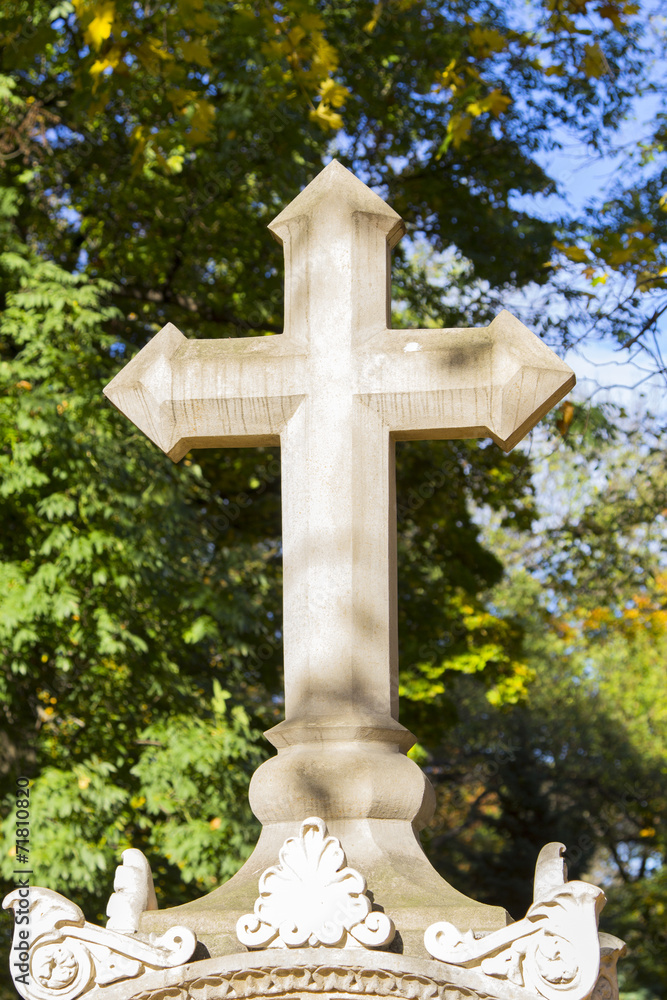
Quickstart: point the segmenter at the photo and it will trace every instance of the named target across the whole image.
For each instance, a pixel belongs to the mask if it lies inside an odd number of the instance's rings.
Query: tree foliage
[[[551,840],[565,842],[571,877],[582,877],[605,886],[609,901],[601,926],[629,942],[629,954],[620,966],[627,995],[661,996],[666,984],[663,960],[667,800],[664,796],[667,723],[664,671],[667,636],[664,513],[648,526],[638,504],[636,519],[625,518],[617,493],[626,477],[627,491],[659,487],[654,499],[663,511],[664,457],[651,454],[639,474],[631,466],[637,455],[635,436],[606,438],[605,426],[573,455],[569,449],[546,450],[537,473],[548,476],[550,492],[540,490],[540,540],[499,527],[497,516],[488,518],[484,537],[506,565],[506,575],[490,597],[497,614],[512,617],[522,626],[527,663],[534,675],[525,700],[493,713],[478,688],[465,680],[456,687],[460,717],[431,758],[431,776],[439,790],[439,817],[429,847],[445,874],[459,888],[481,894],[486,901],[507,906],[518,919],[530,903],[532,871],[541,846]],[[562,552],[574,543],[574,557],[566,567]],[[618,545],[623,546],[629,563],[617,558]],[[595,582],[591,574],[595,567],[607,576]],[[658,544],[645,544],[648,527]]]

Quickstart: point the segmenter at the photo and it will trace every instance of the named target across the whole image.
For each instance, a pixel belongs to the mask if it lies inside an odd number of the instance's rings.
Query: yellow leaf
[[[443,85],[449,87],[454,94],[463,87],[465,83],[464,79],[455,71],[456,64],[456,60],[452,59],[446,68],[441,73],[437,74],[437,78]]]
[[[594,43],[585,45],[584,57],[580,66],[587,78],[600,78],[608,73],[608,64],[603,52],[598,43]]]
[[[171,154],[166,161],[166,166],[169,173],[174,174],[182,172],[185,157],[180,154]]]
[[[308,32],[316,32],[320,31],[325,27],[325,23],[321,15],[315,11],[301,13],[299,20],[301,25]]]
[[[562,407],[559,420],[557,420],[556,425],[559,431],[564,438],[566,436],[575,414],[575,406],[567,400]]]
[[[302,26],[296,24],[288,33],[287,37],[292,46],[296,48],[301,41],[306,37],[306,32]]]
[[[80,790],[85,790],[89,787],[90,783],[90,776],[81,776],[78,780],[78,786]]]
[[[220,817],[215,817],[209,821],[209,825],[211,830],[217,830],[221,825],[222,821]]]
[[[620,31],[624,29],[625,25],[623,19],[637,13],[640,9],[638,4],[633,2],[609,2],[606,0],[596,8],[596,12],[599,16],[610,20],[616,29]]]
[[[193,144],[205,142],[210,138],[213,122],[215,115],[215,106],[210,102],[201,99],[196,101],[190,124],[191,128],[190,139]]]
[[[548,66],[544,71],[546,76],[552,76],[556,75],[560,76],[565,75],[565,70],[562,64]]]
[[[212,65],[209,52],[204,42],[195,40],[193,41],[184,42],[180,45],[183,56],[188,62],[192,62],[205,67],[209,67]]]
[[[136,54],[143,67],[153,74],[159,71],[161,63],[165,61],[173,60],[173,55],[163,47],[159,40],[155,38],[150,37],[136,49]]]
[[[448,138],[455,148],[459,148],[462,143],[466,140],[470,132],[472,125],[472,120],[469,116],[465,116],[460,114],[453,114],[448,123],[447,128]]]
[[[503,94],[500,90],[496,88],[485,97],[473,102],[469,104],[466,110],[468,114],[476,117],[484,113],[489,112],[496,117],[503,113],[512,102],[511,98]]]
[[[167,91],[167,97],[174,109],[175,113],[182,114],[188,105],[192,103],[196,97],[196,92],[185,90],[178,88]]]
[[[501,51],[506,47],[507,42],[507,38],[495,29],[478,27],[474,27],[470,33],[470,43],[477,56],[481,58],[487,58],[490,54]]]
[[[114,46],[104,57],[95,61],[89,71],[92,76],[98,76],[103,73],[107,68],[115,69],[120,61],[122,55],[121,50],[118,46]]]
[[[582,248],[575,246],[568,246],[560,242],[556,241],[554,245],[559,250],[570,260],[576,263],[586,263],[589,259],[587,252]]]
[[[609,254],[608,259],[609,263],[613,266],[617,266],[629,262],[635,256],[635,252],[633,248],[628,247],[623,249],[616,250]]]
[[[324,129],[339,130],[343,125],[343,120],[340,114],[334,111],[327,102],[321,101],[316,107],[310,111],[309,117]]]
[[[383,9],[383,2],[380,0],[380,2],[376,2],[373,9],[373,13],[371,19],[363,25],[363,30],[370,34],[375,30]]]
[[[662,211],[667,212],[667,193],[663,194],[659,200],[659,206]]]
[[[313,36],[313,51],[312,68],[321,78],[335,72],[338,66],[338,55],[334,47],[319,32]]]
[[[338,83],[329,77],[320,84],[319,88],[319,92],[323,100],[328,103],[331,107],[337,108],[341,107],[349,96],[350,92],[348,88]]]
[[[115,8],[114,3],[109,0],[104,0],[106,1],[93,7],[93,16],[84,32],[84,39],[93,48],[97,51],[101,48],[103,42],[110,37],[113,23],[115,16]]]

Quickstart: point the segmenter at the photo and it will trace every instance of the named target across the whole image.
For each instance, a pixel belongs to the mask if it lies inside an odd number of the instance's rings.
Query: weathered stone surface
[[[575,384],[572,370],[510,314],[503,311],[487,329],[388,330],[389,249],[404,232],[399,215],[345,169],[334,161],[276,218],[270,227],[285,249],[285,332],[280,336],[206,341],[188,340],[170,323],[109,383],[106,396],[176,461],[192,447],[233,446],[280,443],[283,493],[286,719],[313,724],[393,726],[398,714],[394,582],[394,441],[404,439],[490,436],[508,450]]]
[[[441,879],[426,860],[415,836],[433,814],[433,791],[418,767],[404,755],[414,739],[398,722],[394,454],[395,440],[487,436],[508,450],[575,384],[573,372],[510,314],[503,312],[485,329],[389,330],[390,251],[405,231],[399,215],[334,160],[269,226],[285,250],[285,332],[278,336],[209,341],[188,340],[170,323],[124,368],[105,390],[110,400],[176,461],[191,448],[281,443],[283,515],[285,720],[266,735],[279,750],[253,777],[249,800],[264,829],[253,856],[233,879],[201,901],[163,913],[143,913],[141,930],[156,930],[176,921],[191,927],[214,955],[236,950],[235,922],[253,907],[258,877],[275,862],[284,841],[296,834],[305,816],[321,816],[399,928],[401,948],[424,957],[423,931],[431,923],[446,916],[460,929],[493,930],[507,923],[505,911],[468,900]]]
[[[255,912],[239,921],[239,938],[253,950],[218,958],[187,962],[195,942],[191,932],[177,927],[158,941],[133,933],[123,934],[86,923],[79,907],[48,889],[30,889],[31,934],[30,975],[17,980],[17,988],[24,1000],[189,1000],[213,1000],[317,994],[323,997],[387,996],[411,1000],[575,1000],[618,1000],[615,963],[624,950],[623,941],[597,933],[597,920],[605,898],[601,890],[584,882],[567,883],[562,844],[550,844],[542,851],[536,867],[535,900],[523,920],[481,937],[442,922],[426,930],[426,946],[438,962],[383,950],[393,939],[394,925],[380,907],[372,911],[362,874],[349,868],[339,842],[328,835],[321,818],[305,819],[298,837],[287,839],[280,854],[280,864],[263,874]],[[132,868],[131,885],[146,886],[146,867],[132,852],[115,881],[116,890],[129,881],[123,868]],[[16,892],[4,902],[10,907],[16,904]]]
[[[301,997],[314,993],[320,1000],[351,1000],[356,997],[387,997],[404,1000],[547,1000],[542,994],[506,981],[502,982],[477,971],[433,961],[383,952],[371,952],[349,948],[316,954],[313,949],[293,950],[269,949],[262,952],[221,956],[172,969],[149,973],[132,982],[119,982],[86,994],[86,1000],[251,1000],[267,997]],[[564,1000],[572,1000],[566,989],[562,994]]]
[[[134,933],[138,930],[141,916],[145,910],[158,910],[151,868],[145,856],[140,850],[130,848],[122,852],[123,863],[117,867],[114,880],[114,891],[109,900],[106,911],[108,919],[107,929],[127,934]]]

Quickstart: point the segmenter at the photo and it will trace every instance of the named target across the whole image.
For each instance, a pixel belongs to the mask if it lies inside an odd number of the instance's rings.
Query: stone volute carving
[[[603,891],[594,885],[578,881],[567,882],[567,873],[562,857],[566,848],[561,844],[548,844],[541,852],[537,863],[535,881],[535,898],[524,919],[478,939],[469,931],[463,935],[448,922],[435,923],[425,933],[425,946],[431,955],[446,963],[480,971],[492,981],[509,983],[525,990],[525,994],[555,1000],[566,997],[570,1000],[584,1000],[596,986],[600,970],[600,947],[598,937],[598,917],[606,901]]]
[[[63,896],[49,889],[38,887],[14,890],[4,898],[3,908],[13,910],[15,917],[13,952],[18,954],[19,961],[10,964],[16,990],[24,1000],[75,1000],[98,987],[137,977],[146,972],[183,965],[193,954],[196,944],[196,936],[185,927],[175,926],[162,935],[138,936],[136,929],[142,910],[148,906],[157,907],[150,868],[143,854],[135,849],[124,852],[124,863],[117,869],[114,884],[116,890],[108,903],[109,925],[105,928],[87,922],[81,909]],[[25,940],[25,927],[29,927],[29,941]],[[19,914],[28,918],[25,922],[16,919]]]
[[[252,913],[242,916],[237,923],[237,935],[241,943],[252,949],[283,947],[296,948],[307,946],[352,947],[359,945],[369,948],[387,946],[396,934],[392,920],[382,912],[372,911],[371,902],[366,893],[366,881],[360,873],[346,865],[345,855],[338,839],[328,835],[324,820],[312,816],[303,822],[298,837],[287,838],[279,854],[279,864],[266,870],[259,880],[259,895]]]

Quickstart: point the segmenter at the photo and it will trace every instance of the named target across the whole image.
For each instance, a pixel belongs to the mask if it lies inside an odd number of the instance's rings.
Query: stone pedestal
[[[435,802],[432,786],[419,767],[404,753],[415,741],[407,730],[388,718],[384,727],[355,727],[349,720],[343,726],[330,719],[314,719],[307,724],[283,723],[266,734],[279,751],[256,771],[250,786],[250,804],[263,829],[255,851],[234,878],[202,899],[174,909],[143,914],[141,929],[146,932],[163,931],[176,922],[192,928],[211,955],[225,955],[237,950],[236,920],[254,906],[260,874],[275,863],[284,841],[297,833],[305,816],[322,816],[331,834],[340,840],[350,865],[363,874],[375,904],[391,915],[400,931],[393,949],[427,958],[423,940],[427,927],[445,915],[460,929],[487,932],[505,926],[510,918],[504,909],[482,904],[462,895],[437,874],[421,848],[418,834],[432,818]]]

